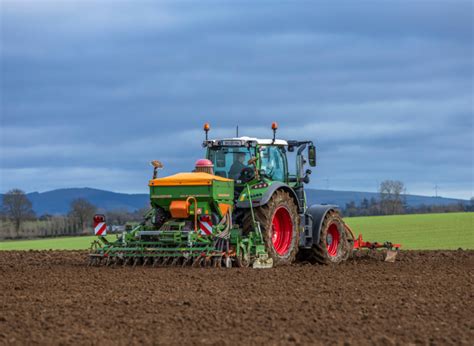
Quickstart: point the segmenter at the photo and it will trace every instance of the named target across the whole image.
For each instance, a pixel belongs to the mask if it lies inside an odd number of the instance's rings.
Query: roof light
[[[209,123],[205,123],[203,127],[204,132],[205,130],[206,137],[205,135],[205,140],[208,141],[208,133],[210,129],[210,127]]]
[[[272,124],[273,136],[272,144],[274,144],[276,139],[276,132],[278,128],[278,126],[277,122],[273,122]]]

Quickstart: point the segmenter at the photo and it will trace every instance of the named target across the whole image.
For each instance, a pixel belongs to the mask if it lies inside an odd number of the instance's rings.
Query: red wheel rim
[[[272,219],[272,243],[275,250],[279,255],[285,255],[289,251],[291,244],[292,240],[293,226],[292,220],[289,211],[284,207],[279,207],[275,212]]]
[[[340,240],[340,235],[338,227],[338,225],[334,223],[333,223],[329,226],[326,239],[327,251],[329,255],[329,256],[333,257],[337,256]]]

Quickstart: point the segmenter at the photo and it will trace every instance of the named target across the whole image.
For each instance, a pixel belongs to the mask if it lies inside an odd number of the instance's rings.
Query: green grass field
[[[371,241],[389,241],[402,244],[402,249],[456,249],[460,248],[467,249],[474,249],[474,213],[446,213],[440,214],[399,215],[391,216],[363,217],[345,218],[357,237],[357,235],[362,232],[364,240]]]
[[[72,250],[89,249],[91,242],[97,237],[93,236],[78,236],[76,237],[64,237],[50,238],[31,240],[5,241],[0,242],[0,250],[46,250],[50,249],[55,250]],[[109,236],[111,240],[115,239],[115,236]]]
[[[433,214],[388,216],[345,218],[346,222],[350,225],[356,235],[362,233],[365,241],[391,241],[395,243],[401,243],[403,249],[474,249],[474,213],[448,213],[446,214]],[[88,237],[65,237],[34,240],[8,241],[0,242],[0,250],[61,249],[67,250],[80,249],[87,249],[95,236]]]

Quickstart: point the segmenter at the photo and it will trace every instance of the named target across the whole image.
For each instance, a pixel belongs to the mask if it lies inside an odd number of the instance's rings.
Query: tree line
[[[19,189],[12,189],[6,193],[3,197],[0,213],[0,239],[6,239],[56,236],[61,235],[71,235],[92,234],[92,221],[93,215],[102,211],[85,199],[81,198],[74,199],[70,204],[69,211],[66,215],[56,215],[44,214],[38,217],[33,210],[32,204],[25,193]],[[127,222],[134,221],[141,221],[142,217],[146,210],[145,208],[132,212],[125,210],[113,210],[104,212],[109,224],[118,225],[123,225]]]
[[[345,216],[368,216],[385,215],[408,214],[439,213],[454,212],[474,211],[474,198],[471,198],[469,205],[461,202],[448,205],[431,205],[409,206],[406,200],[405,186],[402,181],[386,180],[381,183],[379,187],[379,199],[373,197],[369,199],[365,198],[358,204],[354,201],[347,203],[343,209]]]
[[[93,215],[102,211],[84,198],[78,198],[72,201],[67,215],[52,215],[46,214],[38,216],[34,213],[31,202],[23,191],[18,189],[14,189],[7,192],[3,197],[0,213],[0,239],[15,238],[46,237],[50,236],[92,234],[92,221]],[[451,205],[423,205],[415,207],[406,205],[405,189],[404,182],[393,180],[384,180],[379,187],[379,198],[363,199],[358,205],[353,201],[346,204],[343,210],[345,216],[364,216],[418,213],[436,213],[470,211],[474,211],[474,198],[471,198],[470,204],[459,203]],[[140,221],[147,208],[145,207],[134,212],[130,212],[126,210],[117,210],[105,211],[108,225],[123,225],[127,222]]]

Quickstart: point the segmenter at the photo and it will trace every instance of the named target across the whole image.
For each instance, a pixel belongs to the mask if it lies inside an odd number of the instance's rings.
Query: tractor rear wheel
[[[304,259],[314,264],[316,263],[325,264],[336,264],[346,260],[349,256],[352,250],[352,244],[348,239],[345,224],[340,214],[336,211],[329,211],[326,215],[323,222],[320,234],[320,239],[319,244],[313,246],[310,250],[306,250],[305,253]]]
[[[291,196],[286,191],[278,190],[273,195],[269,202],[263,206],[254,208],[255,219],[259,222],[266,247],[269,255],[273,260],[274,266],[283,265],[287,265],[293,262],[298,251],[299,241],[299,218],[296,204]],[[243,221],[243,227],[246,232],[253,230],[253,223],[250,209],[245,215]]]

